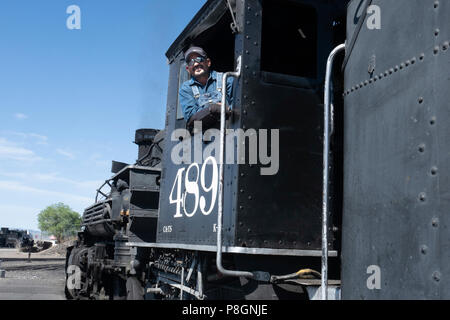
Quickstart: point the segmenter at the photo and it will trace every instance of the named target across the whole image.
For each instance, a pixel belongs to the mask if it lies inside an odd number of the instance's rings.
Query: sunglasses
[[[196,63],[194,62],[201,63],[207,60],[207,58],[205,57],[199,56],[197,57],[192,59],[188,62],[188,66],[192,66]]]

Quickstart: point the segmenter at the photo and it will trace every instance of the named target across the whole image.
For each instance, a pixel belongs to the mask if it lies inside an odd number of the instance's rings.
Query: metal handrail
[[[108,197],[108,195],[107,195],[101,191],[105,185],[109,185],[107,186],[111,187],[111,184],[108,182],[112,179],[107,179],[109,180],[105,180],[105,181],[96,191],[95,203],[99,202],[98,201],[99,194],[101,194],[106,200]]]
[[[226,113],[227,81],[228,76],[239,78],[241,74],[241,56],[238,57],[236,72],[228,72],[223,75],[222,84],[221,116],[220,119],[220,144],[219,179],[219,190],[218,207],[217,230],[217,244],[216,265],[219,272],[224,276],[245,277],[253,278],[254,277],[253,273],[244,271],[234,271],[225,269],[222,264],[222,239],[223,211],[224,176],[225,148],[225,133]]]
[[[322,203],[323,207],[322,216],[322,261],[321,284],[321,294],[322,300],[328,300],[328,198],[329,176],[329,160],[330,140],[329,142],[330,134],[330,100],[331,74],[335,55],[346,48],[345,44],[341,44],[334,49],[330,54],[327,61],[324,95],[324,134],[323,157],[323,196]]]

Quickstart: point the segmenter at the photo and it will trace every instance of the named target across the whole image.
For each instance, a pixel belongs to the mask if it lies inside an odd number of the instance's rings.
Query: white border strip
[[[226,253],[252,254],[271,255],[296,256],[313,257],[321,257],[322,253],[321,250],[309,250],[287,249],[254,248],[226,246],[223,246],[223,252]],[[173,249],[178,249],[200,251],[217,252],[217,246],[203,245],[196,245],[169,243],[158,243],[136,242],[130,242],[125,245],[132,247],[162,248]],[[338,255],[337,251],[333,250],[328,252],[328,257],[337,257]]]

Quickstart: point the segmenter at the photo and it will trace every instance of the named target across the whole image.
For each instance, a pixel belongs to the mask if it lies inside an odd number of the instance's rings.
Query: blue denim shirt
[[[204,100],[202,96],[200,99],[195,99],[194,94],[192,90],[192,85],[197,85],[201,96],[205,95],[213,97],[214,103],[220,103],[222,98],[218,99],[219,95],[217,89],[217,71],[212,71],[208,80],[205,86],[203,86],[193,77],[189,80],[183,83],[179,91],[179,102],[182,109],[185,120],[189,121],[190,117],[205,107],[200,101]],[[234,79],[232,76],[227,79],[227,103],[231,106],[233,102],[232,92]]]

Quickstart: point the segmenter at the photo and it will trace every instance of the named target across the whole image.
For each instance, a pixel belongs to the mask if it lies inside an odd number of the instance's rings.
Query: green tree
[[[74,233],[80,229],[82,220],[80,214],[74,211],[68,206],[62,203],[58,203],[48,207],[40,212],[38,216],[38,222],[40,230],[50,233],[56,237],[60,243],[64,234],[70,233]]]

